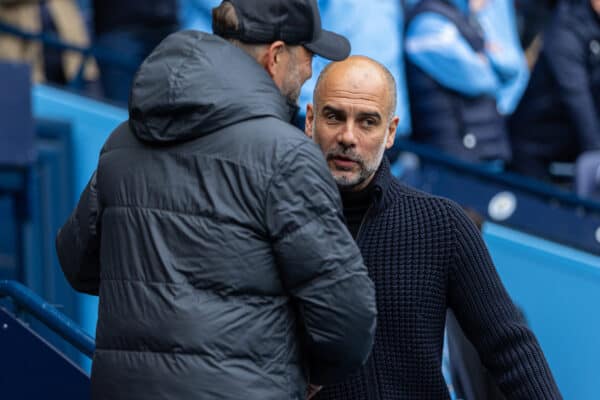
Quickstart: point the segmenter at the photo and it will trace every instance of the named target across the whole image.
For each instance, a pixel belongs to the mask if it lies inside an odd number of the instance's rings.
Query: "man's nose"
[[[345,125],[342,128],[338,135],[338,142],[343,145],[347,147],[353,147],[356,143],[356,136],[354,126],[351,121],[347,121]]]

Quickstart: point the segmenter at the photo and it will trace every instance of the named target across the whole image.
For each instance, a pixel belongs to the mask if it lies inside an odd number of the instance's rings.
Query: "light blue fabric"
[[[211,10],[220,4],[222,0],[179,0],[179,16],[181,29],[189,29],[198,30],[206,32],[212,32],[212,23]]]
[[[461,93],[467,96],[477,96],[486,94],[493,95],[500,89],[500,83],[498,77],[489,59],[482,53],[476,53],[461,35],[456,26],[448,18],[429,11],[416,16],[408,27],[406,39],[406,49],[407,57],[416,65],[443,86]]]
[[[445,330],[444,337],[443,349],[442,366],[442,374],[447,384],[450,397],[450,400],[457,400],[456,390],[455,389],[453,383],[451,372],[450,357],[448,343],[448,336]]]
[[[368,56],[380,62],[388,68],[396,79],[398,88],[398,100],[396,112],[400,119],[398,130],[398,135],[407,135],[410,129],[410,120],[402,55],[403,47],[403,14],[401,2],[397,0],[381,0],[370,2],[362,0],[319,0],[319,7],[321,12],[323,27],[346,36],[350,40],[352,47],[352,54]],[[304,86],[301,93],[300,104],[303,113],[306,109],[306,104],[312,103],[312,95],[318,75],[329,61],[316,56],[313,65],[313,76]]]
[[[518,38],[514,5],[514,1],[500,0],[489,0],[475,16],[482,27],[487,44],[485,54],[478,54],[472,51],[467,42],[463,39],[450,21],[444,17],[433,13],[424,13],[416,17],[407,31],[406,44],[408,58],[444,86],[469,96],[485,94],[494,95],[497,99],[499,113],[509,114],[514,111],[527,85],[529,78],[529,72],[526,60]],[[451,0],[463,13],[468,13],[468,0]]]
[[[501,85],[496,95],[498,103],[498,110],[503,114],[511,114],[516,107],[529,81],[529,71],[526,59],[519,40],[517,28],[514,1],[500,0],[489,0],[485,6],[478,12],[476,16],[484,32],[486,39],[490,44],[487,54],[501,80]]]

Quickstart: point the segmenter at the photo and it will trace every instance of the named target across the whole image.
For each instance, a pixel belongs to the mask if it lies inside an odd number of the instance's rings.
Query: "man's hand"
[[[308,388],[307,399],[308,400],[309,400],[315,396],[322,388],[322,386],[319,386],[310,384]]]

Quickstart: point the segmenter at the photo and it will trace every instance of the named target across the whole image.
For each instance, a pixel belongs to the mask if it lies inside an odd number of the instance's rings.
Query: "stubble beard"
[[[300,91],[301,85],[297,85],[300,87],[296,88],[290,88],[288,91],[286,87],[285,87],[281,90],[282,94],[286,99],[289,104],[298,105],[298,100],[300,95]]]
[[[287,79],[283,83],[280,91],[287,101],[291,104],[297,105],[300,95],[303,82],[300,76],[300,68],[297,66],[295,56],[291,59],[293,63],[287,74]]]
[[[336,183],[341,191],[351,191],[360,186],[375,174],[379,167],[383,158],[385,150],[385,139],[372,160],[366,160],[355,153],[353,149],[343,147],[338,144],[335,149],[329,150],[326,154],[326,158],[328,162],[339,156],[347,157],[356,162],[359,168],[358,172],[354,173],[338,175],[335,170],[331,170],[333,176]]]

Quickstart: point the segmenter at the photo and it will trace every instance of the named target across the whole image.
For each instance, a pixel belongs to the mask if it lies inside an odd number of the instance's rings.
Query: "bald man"
[[[478,231],[459,206],[449,200],[418,192],[403,185],[392,177],[384,150],[392,146],[398,119],[394,114],[396,94],[395,81],[385,67],[367,57],[353,56],[345,61],[331,64],[322,72],[315,89],[313,104],[307,107],[306,134],[314,139],[325,155],[330,170],[341,192],[347,225],[359,246],[376,288],[379,320],[373,352],[365,367],[343,383],[326,387],[314,397],[320,400],[347,400],[448,399],[449,395],[441,370],[442,349],[446,311],[452,308],[466,334],[473,343],[507,399],[557,399],[561,397],[537,340],[521,318],[503,286]]]

